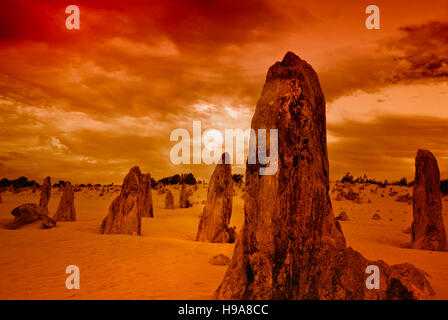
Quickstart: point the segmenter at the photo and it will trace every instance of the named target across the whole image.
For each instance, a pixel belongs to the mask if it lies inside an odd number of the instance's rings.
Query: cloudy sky
[[[191,172],[207,180],[213,167],[204,165],[176,166],[169,161],[170,150],[175,143],[169,140],[172,129],[184,128],[192,132],[192,120],[201,120],[203,129],[248,128],[269,66],[281,59],[287,51],[292,51],[310,63],[318,72],[327,102],[327,122],[331,176],[334,180],[349,171],[356,175],[365,174],[380,179],[413,178],[414,158],[418,148],[429,149],[437,156],[443,178],[448,176],[448,2],[439,0],[411,1],[392,0],[364,1],[205,0],[109,0],[105,1],[17,0],[1,0],[0,6],[0,177],[16,178],[22,175],[39,180],[48,175],[58,179],[68,179],[75,183],[119,183],[131,166],[138,165],[157,179],[180,172]],[[80,30],[66,30],[65,7],[74,3],[80,7]],[[367,30],[365,8],[374,2],[380,9],[381,30]]]

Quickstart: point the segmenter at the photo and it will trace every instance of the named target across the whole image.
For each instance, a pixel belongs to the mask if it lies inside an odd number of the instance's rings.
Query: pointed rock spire
[[[234,194],[231,170],[231,165],[226,163],[225,160],[228,155],[223,153],[221,163],[217,164],[210,180],[207,196],[207,200],[199,223],[198,232],[196,237],[196,241],[217,242],[223,243],[232,241],[229,226],[232,210],[233,192]]]
[[[426,150],[418,150],[415,161],[415,181],[413,189],[413,221],[411,229],[412,239],[411,248],[427,250],[442,251],[447,250],[446,237],[446,231],[443,223],[442,210],[442,198],[440,188],[440,175],[437,160],[431,152]]]
[[[252,121],[252,129],[278,129],[278,171],[273,175],[259,175],[260,164],[248,164],[246,170],[245,221],[239,236],[230,265],[215,295],[218,299],[422,299],[431,294],[432,290],[423,272],[408,264],[389,266],[381,261],[369,261],[347,246],[340,226],[334,217],[329,196],[329,166],[327,153],[325,101],[317,75],[311,66],[292,53],[288,53],[282,62],[277,62],[269,69],[261,97],[257,104]],[[381,289],[369,290],[366,285],[366,267],[374,264],[380,269]]]
[[[61,181],[59,184],[60,191],[62,192],[61,198],[56,212],[53,218],[56,221],[76,221],[76,212],[74,204],[74,191],[70,182],[68,181]]]
[[[142,174],[139,167],[136,166],[131,169],[124,179],[120,195],[113,200],[109,208],[109,212],[103,221],[101,227],[101,232],[105,234],[132,234],[141,235],[141,218],[150,211],[149,207],[148,190],[151,186],[150,182],[151,180],[149,174]]]
[[[41,187],[41,192],[40,196],[39,209],[38,209],[41,214],[45,214],[48,215],[49,213],[48,208],[48,204],[50,200],[51,194],[51,182],[50,177],[46,177]]]

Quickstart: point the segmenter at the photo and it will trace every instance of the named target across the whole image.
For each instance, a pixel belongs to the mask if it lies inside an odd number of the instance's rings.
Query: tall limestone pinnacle
[[[437,161],[433,154],[427,150],[418,150],[415,161],[415,181],[413,189],[413,220],[411,233],[412,237],[411,247],[417,249],[440,251],[447,251],[446,236],[446,231],[443,223],[442,210],[442,198],[440,188],[440,174]]]
[[[63,192],[56,212],[53,218],[56,221],[76,221],[76,212],[74,204],[74,191],[72,186],[69,181],[64,181],[60,183],[60,188]]]
[[[228,242],[233,242],[233,231],[229,226],[232,210],[233,192],[234,194],[231,170],[231,165],[226,162],[227,153],[222,154],[221,162],[217,164],[210,180],[207,196],[207,201],[204,207],[202,215],[200,219],[196,240],[198,241],[215,242],[219,242],[223,243]]]
[[[104,219],[101,225],[101,233],[106,234],[130,234],[141,235],[141,219],[145,216],[152,216],[152,212],[151,179],[149,174],[142,174],[139,167],[136,166],[131,169],[124,179],[120,194],[113,200],[109,208],[109,213]]]
[[[245,221],[237,241],[232,260],[222,282],[215,293],[215,298],[222,299],[416,299],[425,298],[433,292],[423,272],[408,264],[389,266],[381,261],[369,261],[347,246],[340,226],[334,217],[329,196],[329,168],[326,138],[326,119],[325,100],[317,75],[310,65],[289,51],[282,61],[274,64],[268,71],[261,97],[257,104],[251,125],[253,129],[278,129],[278,171],[273,175],[259,175],[260,164],[247,164],[246,172]],[[368,265],[377,265],[380,271],[380,289],[368,289],[366,285],[366,269]]]
[[[46,177],[42,185],[41,190],[39,205],[39,210],[41,214],[46,214],[47,216],[49,212],[48,209],[48,204],[50,200],[51,196],[51,182],[50,177]]]

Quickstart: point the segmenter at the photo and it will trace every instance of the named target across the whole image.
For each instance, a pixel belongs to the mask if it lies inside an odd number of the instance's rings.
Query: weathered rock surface
[[[191,195],[191,192],[184,182],[181,187],[179,199],[179,204],[180,208],[188,208],[192,206],[192,205],[189,200],[189,196]]]
[[[40,218],[39,208],[36,204],[32,203],[27,203],[17,207],[10,212],[14,217],[13,222],[9,223],[7,226],[8,229],[17,229],[26,224],[32,223]]]
[[[231,165],[225,163],[226,154],[222,154],[222,163],[217,164],[210,180],[207,196],[207,201],[204,207],[202,215],[200,219],[196,240],[199,241],[225,243],[230,241],[229,225],[232,211],[233,192],[233,181],[231,171]]]
[[[150,211],[148,189],[151,185],[150,181],[151,181],[149,174],[142,174],[138,166],[131,168],[131,169],[124,179],[120,194],[113,200],[109,208],[109,212],[103,221],[101,227],[101,232],[105,234],[132,234],[141,235],[141,218]]]
[[[342,211],[336,218],[336,220],[341,221],[348,221],[350,220],[346,212],[344,211]]]
[[[153,208],[152,192],[151,183],[151,176],[148,172],[147,174],[143,174],[141,180],[140,184],[141,188],[141,206],[140,210],[142,211],[142,217],[154,217]]]
[[[50,200],[51,194],[51,182],[50,177],[46,177],[41,187],[40,200],[39,205],[39,209],[40,213],[49,215],[48,207],[48,204]]]
[[[379,214],[375,213],[372,217],[372,220],[381,220],[381,216]]]
[[[230,243],[234,243],[237,239],[238,237],[238,233],[236,231],[236,227],[234,226],[230,226],[232,227],[229,227],[227,231],[229,235],[229,239],[228,242]]]
[[[423,273],[410,264],[390,266],[381,261],[369,261],[347,246],[340,225],[334,218],[329,196],[329,169],[326,139],[326,120],[325,101],[317,76],[312,67],[292,53],[287,53],[282,62],[278,62],[269,69],[263,91],[252,120],[252,129],[278,129],[278,171],[273,175],[259,175],[260,164],[248,164],[246,171],[245,221],[236,244],[232,260],[222,282],[215,293],[215,298],[224,299],[422,299],[431,294],[432,290]],[[379,266],[381,283],[380,289],[369,290],[366,286],[366,267],[372,264]]]
[[[426,150],[418,150],[415,161],[415,183],[413,189],[413,209],[412,236],[412,248],[425,250],[442,251],[447,250],[446,234],[442,216],[442,198],[440,190],[440,174],[437,161],[431,152]]]
[[[42,222],[41,224],[41,228],[44,229],[48,229],[52,228],[56,226],[56,221],[48,216],[49,215],[41,215]]]
[[[219,254],[214,256],[209,260],[209,263],[213,265],[224,266],[229,264],[230,260],[230,258],[223,254]]]
[[[70,182],[68,181],[60,181],[59,189],[62,194],[57,210],[53,218],[56,221],[76,221],[76,212],[74,204],[74,191]]]
[[[166,192],[165,203],[165,209],[174,209],[174,198],[172,193],[168,188]]]
[[[14,216],[14,220],[6,225],[6,229],[17,229],[27,224],[33,223],[38,220],[43,220],[43,223],[49,227],[53,227],[56,226],[56,222],[45,214],[41,214],[39,206],[33,203],[27,203],[17,207],[10,212]]]

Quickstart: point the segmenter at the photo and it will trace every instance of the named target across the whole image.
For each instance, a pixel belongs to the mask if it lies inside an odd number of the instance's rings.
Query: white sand
[[[99,235],[99,225],[107,213],[108,205],[117,194],[98,197],[99,191],[82,191],[75,194],[75,202],[78,222],[59,222],[56,228],[45,230],[39,229],[39,222],[14,230],[0,229],[0,299],[210,299],[220,282],[227,267],[211,265],[208,261],[213,256],[220,253],[232,257],[234,244],[213,244],[194,241],[202,208],[201,202],[206,196],[206,189],[200,186],[190,199],[196,203],[189,209],[178,209],[178,190],[173,190],[176,210],[164,210],[164,195],[158,195],[153,191],[155,218],[142,218],[142,236],[112,235]],[[382,259],[388,263],[410,262],[429,273],[431,284],[436,292],[435,299],[448,299],[448,253],[406,249],[399,247],[410,240],[410,235],[402,232],[412,222],[412,205],[395,201],[396,196],[390,197],[388,188],[379,190],[375,196],[369,192],[377,186],[369,186],[362,191],[363,202],[359,204],[346,200],[334,201],[335,193],[331,193],[335,217],[343,209],[352,221],[341,222],[348,245],[359,251],[370,260]],[[10,212],[14,207],[27,202],[38,202],[38,194],[28,191],[17,194],[2,193],[3,202],[0,206],[0,222],[13,219]],[[81,290],[67,290],[65,286],[65,267],[72,264],[80,268]],[[236,225],[238,232],[243,222],[243,203],[239,189],[234,201],[231,225]],[[51,216],[55,212],[59,201],[57,191],[53,188],[50,203]],[[394,187],[401,194],[408,192],[412,195],[412,188]],[[444,221],[447,226],[447,203],[444,198]],[[375,212],[383,218],[377,221],[370,219]],[[385,197],[380,197],[384,189]]]

